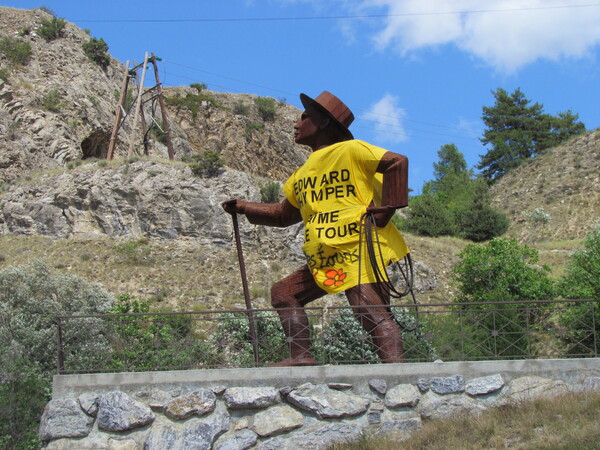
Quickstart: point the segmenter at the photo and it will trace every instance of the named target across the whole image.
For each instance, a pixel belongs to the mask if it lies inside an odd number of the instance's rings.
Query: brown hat
[[[328,91],[323,91],[320,95],[313,99],[302,93],[300,94],[300,98],[305,109],[312,107],[322,112],[332,119],[340,128],[348,139],[353,139],[353,134],[347,129],[354,120],[354,116],[350,109],[339,99]]]

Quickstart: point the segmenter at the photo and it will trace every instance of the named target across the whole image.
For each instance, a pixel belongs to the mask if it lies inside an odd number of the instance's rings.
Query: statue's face
[[[315,122],[315,115],[310,113],[310,111],[304,111],[299,119],[294,126],[294,137],[296,143],[306,145],[310,145],[310,144],[319,130],[318,126]]]
[[[323,120],[323,116],[317,112],[309,109],[308,109],[303,112],[301,116],[294,126],[294,134],[295,142],[299,144],[311,146],[320,131],[319,123]]]

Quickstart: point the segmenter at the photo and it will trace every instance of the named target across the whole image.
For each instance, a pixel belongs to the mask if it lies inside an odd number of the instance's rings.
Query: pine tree
[[[476,167],[482,171],[483,177],[489,182],[493,182],[510,170],[518,166],[526,160],[574,135],[585,131],[585,125],[578,121],[578,115],[568,111],[554,116],[543,113],[543,105],[536,103],[532,104],[518,87],[510,96],[504,89],[499,88],[491,93],[495,96],[495,104],[491,107],[484,106],[482,118],[487,128],[480,140],[483,144],[491,146],[486,154],[481,156],[480,162]]]
[[[519,88],[509,95],[503,88],[498,88],[493,94],[496,100],[493,107],[483,107],[483,114],[482,119],[487,127],[481,140],[484,145],[492,145],[487,153],[483,155],[477,168],[482,170],[482,174],[486,180],[493,182],[511,169],[516,167],[539,151],[539,143],[548,139],[549,129],[549,118],[543,114],[543,105],[536,103],[530,106],[530,102]]]
[[[443,193],[446,195],[452,195],[457,189],[462,190],[471,177],[471,171],[467,169],[467,165],[463,153],[459,151],[455,144],[444,144],[438,152],[439,161],[433,163],[435,179],[430,182],[432,191]]]

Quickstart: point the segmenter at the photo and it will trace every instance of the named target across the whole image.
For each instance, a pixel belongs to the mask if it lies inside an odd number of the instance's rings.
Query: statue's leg
[[[365,331],[371,335],[376,351],[382,362],[387,363],[403,362],[403,343],[401,330],[394,320],[391,313],[386,305],[389,303],[389,297],[376,283],[359,285],[349,289],[345,292],[350,304],[354,307],[353,309],[355,316]]]
[[[325,295],[325,291],[318,287],[308,267],[305,266],[275,284],[271,290],[271,302],[273,307],[277,309],[290,351],[290,357],[270,366],[315,365],[316,361],[310,351],[310,332],[308,318],[303,306],[312,301]]]

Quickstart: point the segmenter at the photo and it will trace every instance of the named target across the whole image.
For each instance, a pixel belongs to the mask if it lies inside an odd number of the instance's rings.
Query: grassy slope
[[[19,266],[36,259],[46,260],[53,267],[102,284],[115,295],[128,293],[135,297],[152,301],[155,308],[165,310],[190,310],[227,309],[233,307],[243,307],[244,303],[236,254],[233,242],[230,247],[218,248],[205,246],[192,239],[167,240],[116,240],[110,238],[94,240],[56,239],[37,236],[0,236],[0,267]],[[437,273],[438,288],[418,294],[417,298],[420,303],[450,302],[454,290],[451,281],[452,266],[458,261],[458,254],[469,242],[454,238],[426,238],[407,234],[406,238],[415,260],[424,262]],[[268,307],[269,289],[272,284],[287,274],[278,261],[263,260],[258,252],[245,248],[245,257],[251,293],[257,307]],[[578,245],[578,241],[534,244],[540,251],[540,263],[550,265],[555,276],[560,275],[570,252]]]

